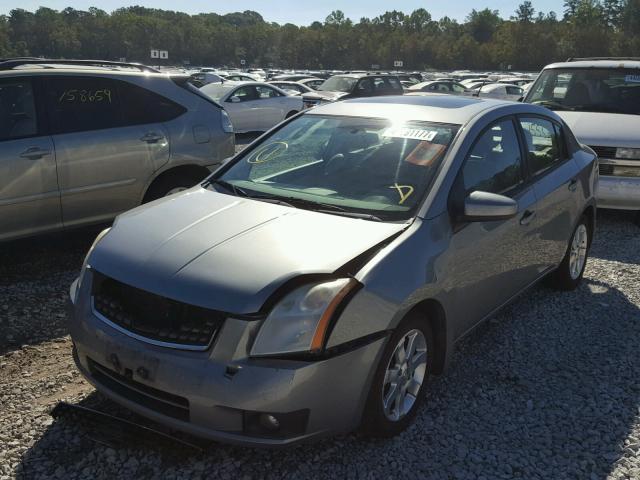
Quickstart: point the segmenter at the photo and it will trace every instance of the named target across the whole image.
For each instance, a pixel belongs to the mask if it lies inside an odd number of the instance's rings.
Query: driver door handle
[[[520,220],[520,225],[526,226],[530,224],[535,218],[536,216],[536,211],[526,210]]]
[[[148,143],[156,143],[164,138],[165,137],[154,132],[148,132],[139,139],[142,141]]]
[[[38,147],[31,147],[28,148],[20,154],[20,157],[32,160],[36,160],[51,154],[51,150],[45,150]]]
[[[578,182],[577,179],[574,178],[573,180],[572,178],[568,184],[568,189],[573,192],[576,191]]]

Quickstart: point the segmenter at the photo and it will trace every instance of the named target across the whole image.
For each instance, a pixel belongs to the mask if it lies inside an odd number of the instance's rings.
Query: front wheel
[[[574,230],[571,238],[564,258],[557,270],[552,273],[549,279],[552,287],[561,290],[569,291],[575,289],[580,283],[582,279],[586,265],[590,244],[591,242],[589,224],[586,217],[582,216]]]
[[[407,428],[413,421],[421,404],[424,400],[424,392],[433,359],[434,348],[432,331],[425,319],[416,316],[408,318],[400,324],[388,342],[375,374],[366,404],[362,422],[362,431],[374,436],[390,437],[398,434]]]

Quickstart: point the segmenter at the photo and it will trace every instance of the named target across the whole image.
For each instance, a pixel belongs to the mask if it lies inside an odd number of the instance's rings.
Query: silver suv
[[[0,232],[0,241],[87,224],[109,221],[120,213],[141,204],[190,187],[204,178],[225,158],[233,155],[235,144],[232,126],[226,113],[221,107],[187,82],[188,76],[170,76],[141,65],[110,62],[31,60],[0,61]]]
[[[589,146],[598,154],[600,177],[597,194],[598,207],[636,211],[640,222],[640,59],[618,58],[582,58],[546,66],[526,96],[525,102],[541,105],[555,111],[570,127],[580,142]]]

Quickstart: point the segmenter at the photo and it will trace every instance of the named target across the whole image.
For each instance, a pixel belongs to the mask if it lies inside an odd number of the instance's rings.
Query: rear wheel
[[[557,270],[553,272],[549,278],[552,287],[557,289],[566,291],[573,290],[579,285],[582,279],[586,265],[590,244],[591,243],[589,223],[586,217],[582,216],[574,230],[573,234],[571,238],[564,258]]]
[[[420,406],[424,400],[424,393],[433,359],[434,349],[433,336],[428,323],[422,318],[412,316],[403,321],[389,340],[375,374],[367,401],[361,427],[364,432],[374,436],[389,437],[399,434],[412,423]]]

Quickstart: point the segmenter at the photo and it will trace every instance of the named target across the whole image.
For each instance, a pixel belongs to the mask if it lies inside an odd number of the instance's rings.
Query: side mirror
[[[235,96],[230,97],[229,100],[232,103],[238,103],[242,100],[239,97],[234,95]]]
[[[474,191],[465,198],[464,207],[463,220],[471,222],[504,220],[512,218],[518,214],[518,203],[514,200],[506,196],[480,191]]]

